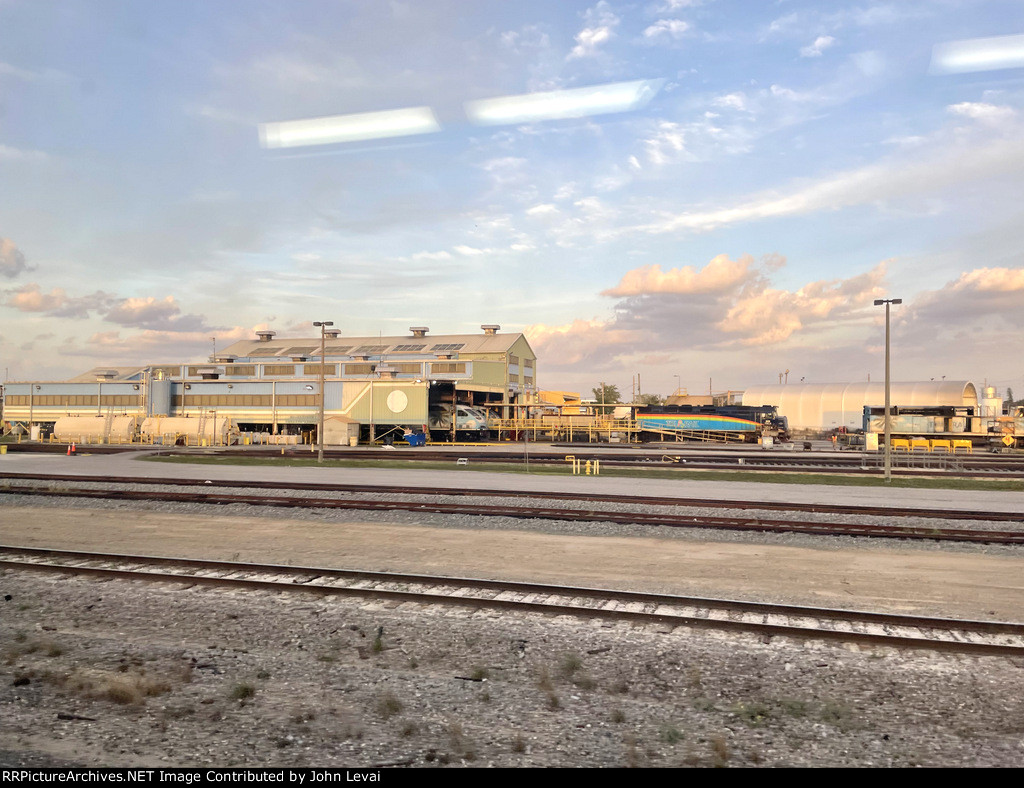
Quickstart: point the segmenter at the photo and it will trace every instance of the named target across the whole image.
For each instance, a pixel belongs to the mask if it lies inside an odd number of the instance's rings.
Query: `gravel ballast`
[[[1024,665],[1004,658],[983,659],[885,650],[859,652],[813,643],[802,644],[650,626],[612,625],[527,614],[501,615],[408,605],[395,607],[341,600],[38,576],[5,571],[0,576],[4,595],[2,686],[2,765],[165,766],[790,766],[1017,766],[1024,754]]]

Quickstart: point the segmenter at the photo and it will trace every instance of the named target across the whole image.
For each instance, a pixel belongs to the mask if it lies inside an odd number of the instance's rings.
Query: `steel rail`
[[[637,525],[822,535],[966,542],[992,544],[1024,544],[1024,531],[1004,531],[948,528],[924,528],[852,523],[825,523],[749,518],[694,516],[670,514],[551,508],[410,501],[366,500],[265,495],[237,495],[209,492],[187,492],[68,488],[54,490],[40,487],[9,486],[0,489],[0,493],[35,496],[165,502],[220,505],[241,505],[310,509],[330,509],[376,511],[398,511],[512,518],[614,523],[624,525]]]
[[[325,483],[286,481],[224,480],[73,475],[57,474],[7,473],[0,475],[0,482],[6,479],[146,485],[296,490],[466,497],[493,497],[549,499],[634,504],[639,505],[768,510],[898,517],[914,517],[956,520],[975,520],[999,522],[1024,522],[1024,513],[965,510],[951,510],[903,507],[876,507],[857,505],[732,500],[678,497],[542,491]]]
[[[663,446],[647,450],[648,454],[635,454],[602,450],[587,459],[598,459],[607,467],[683,468],[697,470],[738,470],[754,472],[792,472],[865,475],[879,474],[881,469],[864,465],[865,459],[878,460],[852,451],[848,455],[817,452],[810,455],[792,453],[787,456],[753,451],[747,453],[731,452],[726,455],[706,455],[691,448],[681,449]],[[960,464],[960,468],[919,467],[893,468],[893,474],[911,476],[952,476],[970,478],[1015,479],[1024,477],[1024,457],[973,455],[930,455],[908,455],[912,460],[949,460]],[[461,455],[459,446],[430,449],[401,450],[385,454],[377,449],[325,450],[325,457],[336,460],[353,460],[446,462]],[[589,444],[562,446],[558,452],[542,451],[531,455],[531,463],[561,465],[564,461],[564,452],[590,452]],[[506,451],[474,451],[471,457],[477,463],[519,463],[520,459],[513,448]],[[89,445],[81,447],[83,452],[102,454],[126,452],[153,447]],[[13,444],[11,451],[63,453],[67,447],[63,444],[37,446]],[[247,447],[244,456],[281,457],[281,447]],[[205,449],[201,455],[227,456],[241,453],[237,450]],[[194,456],[196,452],[165,449],[156,450],[164,456]],[[292,458],[308,458],[309,452],[286,447],[284,456]],[[680,451],[677,461],[663,461],[663,455]],[[737,462],[741,457],[744,461],[742,470]],[[545,447],[556,444],[541,444]]]
[[[583,459],[598,459],[604,467],[631,468],[670,468],[674,469],[748,471],[756,473],[775,472],[874,475],[881,473],[881,468],[868,467],[861,456],[822,455],[806,456],[795,454],[785,457],[763,453],[735,455],[682,455],[670,462],[662,460],[668,450],[660,449],[653,454],[626,454],[603,451]],[[942,455],[941,459],[957,460],[963,466],[959,469],[931,468],[893,468],[893,474],[912,476],[944,476],[1013,479],[1024,476],[1024,462],[995,458],[981,458],[977,461],[968,461],[962,456]],[[385,453],[375,450],[348,450],[328,452],[329,459],[350,460],[445,462],[459,456],[458,450],[417,450]],[[521,463],[521,457],[511,452],[481,452],[471,454],[472,461],[478,463]],[[530,461],[537,464],[564,465],[564,454],[541,453],[531,454]],[[285,452],[285,457],[306,458],[305,452],[291,450]],[[912,456],[919,460],[940,459],[937,455]],[[566,450],[578,453],[586,448],[574,447]],[[217,451],[219,457],[233,452]],[[281,455],[266,452],[261,453],[276,457]],[[744,459],[741,469],[738,459]]]
[[[615,590],[469,578],[374,572],[318,567],[306,567],[0,546],[0,568],[77,574],[119,579],[235,587],[281,592],[307,592],[433,605],[440,604],[477,608],[648,623],[798,638],[991,656],[1024,656],[1024,623],[967,620],[764,603]],[[876,628],[875,632],[834,628],[840,623],[853,627]],[[420,590],[382,587],[388,584],[419,586]],[[525,595],[519,599],[500,598],[496,595]],[[641,609],[624,609],[608,605],[632,605]],[[133,568],[114,568],[111,564],[126,564]],[[482,592],[492,596],[466,596]],[[989,641],[963,640],[974,637]]]

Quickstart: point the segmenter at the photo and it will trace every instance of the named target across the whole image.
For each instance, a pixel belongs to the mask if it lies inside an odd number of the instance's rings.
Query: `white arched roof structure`
[[[768,385],[751,387],[743,392],[742,405],[776,405],[780,416],[788,417],[790,429],[829,429],[844,426],[850,429],[861,428],[864,406],[885,407],[885,387],[883,382]],[[977,387],[970,381],[944,381],[891,382],[890,405],[903,407],[924,406],[978,406]]]

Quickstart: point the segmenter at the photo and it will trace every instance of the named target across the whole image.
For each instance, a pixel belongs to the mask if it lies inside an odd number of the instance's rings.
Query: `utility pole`
[[[323,463],[324,447],[325,382],[325,346],[326,328],[334,325],[332,321],[314,321],[313,325],[321,328],[321,347],[319,373],[319,411],[318,434],[318,463]]]
[[[873,302],[876,306],[885,304],[885,393],[884,436],[885,444],[884,459],[885,484],[891,483],[891,431],[890,398],[890,304],[901,304],[903,299],[878,299]]]

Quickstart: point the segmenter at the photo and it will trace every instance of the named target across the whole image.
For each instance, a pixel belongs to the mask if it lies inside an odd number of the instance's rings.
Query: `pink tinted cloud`
[[[43,293],[38,283],[28,283],[20,288],[7,291],[5,305],[23,312],[40,313],[55,317],[86,318],[91,310],[104,309],[115,297],[110,294],[98,291],[86,296],[69,297],[63,288],[54,288],[48,293]]]
[[[627,271],[616,287],[601,292],[604,296],[623,297],[657,293],[727,293],[750,278],[753,259],[750,255],[743,255],[734,261],[724,254],[719,254],[698,271],[692,266],[685,266],[664,271],[656,264]]]
[[[1001,268],[980,268],[962,274],[958,280],[951,285],[951,289],[958,290],[974,290],[980,292],[1019,292],[1024,291],[1024,268]]]
[[[59,349],[61,354],[77,356],[82,355],[101,358],[114,365],[168,361],[183,361],[208,352],[210,345],[210,332],[205,330],[186,332],[158,330],[145,330],[122,336],[120,330],[93,333],[83,346],[73,341]],[[237,326],[226,329],[217,329],[216,336],[219,343],[227,344],[252,337],[254,331],[264,325],[253,328]]]
[[[784,341],[808,324],[849,316],[865,309],[876,298],[885,294],[882,284],[887,264],[883,262],[867,273],[847,279],[811,282],[794,292],[766,287],[761,287],[737,299],[716,327],[726,335],[738,335],[736,342],[743,345],[768,345]]]
[[[21,273],[28,269],[24,255],[10,239],[6,238],[0,238],[0,275],[13,279]]]
[[[180,314],[180,309],[173,296],[168,296],[162,300],[153,297],[124,299],[104,315],[106,320],[123,325],[141,327],[153,327],[157,324],[166,324]]]

